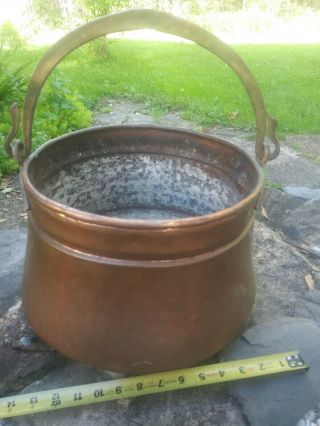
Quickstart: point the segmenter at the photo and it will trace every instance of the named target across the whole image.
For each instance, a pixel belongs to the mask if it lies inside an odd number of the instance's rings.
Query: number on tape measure
[[[104,396],[103,389],[96,389],[94,392],[94,397],[97,398]],[[121,394],[121,391],[120,392]]]
[[[295,371],[308,368],[298,351],[264,356],[186,369],[152,374],[97,383],[63,388],[49,391],[42,391],[18,395],[0,399],[0,418],[4,418],[47,411],[122,398],[132,397],[184,388],[206,385],[228,381],[245,379],[284,372]]]

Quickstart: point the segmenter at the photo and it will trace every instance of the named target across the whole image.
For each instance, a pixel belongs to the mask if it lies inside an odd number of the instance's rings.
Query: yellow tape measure
[[[308,370],[307,366],[298,352],[289,352],[204,366],[127,378],[44,391],[35,392],[0,398],[0,418],[5,418],[65,408],[72,407],[124,398],[134,397],[149,394],[224,382],[304,369]]]

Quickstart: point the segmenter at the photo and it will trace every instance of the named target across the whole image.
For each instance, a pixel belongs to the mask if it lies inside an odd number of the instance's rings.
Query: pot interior
[[[157,127],[121,127],[94,128],[64,136],[46,144],[32,155],[28,168],[28,175],[34,188],[44,196],[61,204],[86,212],[119,218],[152,220],[177,219],[205,215],[219,211],[231,206],[248,196],[259,183],[259,171],[253,161],[239,149],[218,139],[195,133]]]

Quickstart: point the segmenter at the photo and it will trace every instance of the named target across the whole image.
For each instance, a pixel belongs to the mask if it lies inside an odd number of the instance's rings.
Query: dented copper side
[[[260,165],[277,155],[278,145],[274,135],[274,121],[267,116],[259,89],[252,75],[238,55],[211,34],[197,26],[165,13],[147,10],[132,10],[94,21],[71,33],[51,48],[35,70],[28,89],[23,120],[24,138],[22,179],[29,205],[29,229],[23,283],[23,301],[27,319],[40,337],[66,356],[102,368],[130,373],[142,373],[190,366],[216,353],[240,333],[252,309],[255,293],[250,246],[250,239],[256,205],[262,190],[263,182],[261,166],[243,151],[222,139],[195,132],[156,126],[109,126],[87,129],[60,137],[43,145],[30,155],[32,121],[39,93],[49,73],[64,56],[78,46],[100,35],[116,31],[137,28],[152,28],[183,36],[197,42],[222,58],[235,70],[248,91],[257,119],[256,155]],[[275,146],[273,153],[263,144],[267,130]]]

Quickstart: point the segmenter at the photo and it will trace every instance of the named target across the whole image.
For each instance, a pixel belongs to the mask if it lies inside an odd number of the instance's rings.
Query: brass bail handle
[[[12,107],[11,112],[13,126],[5,142],[6,151],[15,158],[20,165],[31,152],[32,127],[37,101],[43,86],[50,73],[63,58],[82,45],[98,37],[117,32],[142,29],[151,29],[178,36],[192,41],[203,47],[214,54],[231,67],[244,86],[249,96],[256,118],[256,137],[255,152],[258,162],[262,165],[275,158],[279,153],[279,144],[275,136],[276,120],[268,116],[265,108],[263,98],[256,80],[247,66],[242,59],[232,48],[208,31],[195,24],[161,11],[143,9],[139,10],[130,10],[103,17],[81,26],[65,36],[51,47],[39,62],[33,73],[27,89],[23,114],[23,142],[14,140],[18,127],[19,116],[16,104]],[[274,146],[272,153],[264,143],[267,132]]]

